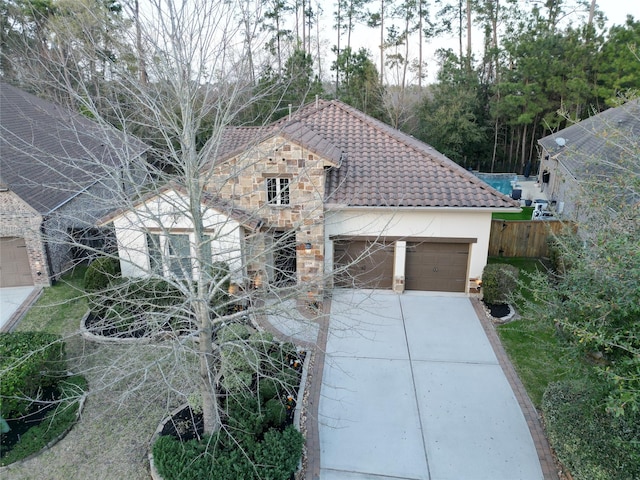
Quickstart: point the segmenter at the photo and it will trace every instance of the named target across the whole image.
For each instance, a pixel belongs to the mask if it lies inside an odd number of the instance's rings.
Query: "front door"
[[[296,239],[294,230],[285,232],[276,232],[274,236],[274,279],[275,285],[280,286],[294,284],[296,283]]]

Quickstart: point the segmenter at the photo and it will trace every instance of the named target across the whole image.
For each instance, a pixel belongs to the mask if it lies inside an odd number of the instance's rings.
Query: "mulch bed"
[[[162,436],[172,436],[181,441],[186,441],[201,438],[204,431],[204,422],[202,413],[193,412],[190,406],[186,406],[179,411],[173,414],[170,420],[164,426],[160,434]]]
[[[31,428],[38,425],[44,420],[48,413],[57,407],[57,403],[51,403],[60,398],[60,390],[56,387],[51,387],[43,392],[40,402],[34,402],[26,415],[16,419],[5,419],[10,427],[10,431],[0,435],[0,452],[3,454],[11,450],[20,439],[23,434]]]
[[[137,328],[133,327],[125,330],[121,330],[111,321],[106,320],[101,317],[94,314],[95,313],[90,313],[85,322],[86,329],[91,333],[99,336],[119,338],[142,338],[149,335],[150,331],[149,327],[141,326]]]
[[[508,304],[490,304],[484,303],[489,312],[492,317],[500,319],[508,316],[512,312]]]

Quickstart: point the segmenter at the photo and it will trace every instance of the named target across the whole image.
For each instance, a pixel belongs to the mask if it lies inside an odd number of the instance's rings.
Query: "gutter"
[[[490,207],[398,207],[376,206],[352,206],[341,204],[324,204],[327,211],[355,210],[358,211],[373,211],[377,212],[384,211],[398,212],[415,211],[459,212],[484,213],[497,213],[501,212],[508,213],[520,213],[523,209],[520,207],[504,207],[506,208]]]

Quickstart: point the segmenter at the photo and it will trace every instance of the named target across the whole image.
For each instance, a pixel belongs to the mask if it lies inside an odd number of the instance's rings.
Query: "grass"
[[[549,383],[574,377],[579,366],[578,362],[573,359],[558,337],[553,326],[545,325],[530,318],[523,318],[500,326],[497,330],[503,345],[515,367],[518,374],[536,408],[540,408],[543,394]],[[507,263],[520,269],[520,293],[524,300],[517,301],[515,306],[521,313],[523,301],[532,300],[529,287],[532,278],[528,275],[542,270],[546,267],[539,259],[491,257],[488,263]]]
[[[45,288],[42,294],[16,327],[16,331],[42,331],[65,336],[77,330],[81,319],[86,312],[88,308],[82,287],[86,267],[79,266],[63,277],[53,286]]]
[[[533,207],[522,207],[522,211],[519,213],[500,213],[500,212],[492,214],[492,219],[505,220],[531,220],[533,212]]]

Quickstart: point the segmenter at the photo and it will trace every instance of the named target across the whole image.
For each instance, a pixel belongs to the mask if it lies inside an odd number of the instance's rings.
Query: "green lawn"
[[[549,383],[573,377],[579,365],[571,357],[556,335],[553,327],[544,325],[526,318],[521,319],[499,326],[497,330],[503,345],[515,367],[531,399],[536,407],[540,408],[543,393]],[[520,294],[526,299],[531,299],[528,287],[532,280],[527,274],[545,269],[543,263],[539,259],[519,258],[500,258],[494,257],[489,259],[489,263],[507,263],[520,269]],[[521,304],[524,300],[516,301],[516,309],[522,312]]]
[[[82,289],[85,267],[80,266],[75,268],[72,272],[62,277],[55,285],[45,288],[41,296],[18,324],[16,331],[43,331],[64,336],[77,330],[81,319],[88,309],[87,303]]]
[[[492,213],[492,219],[507,220],[532,220],[533,207],[522,207],[522,212],[518,213]]]

